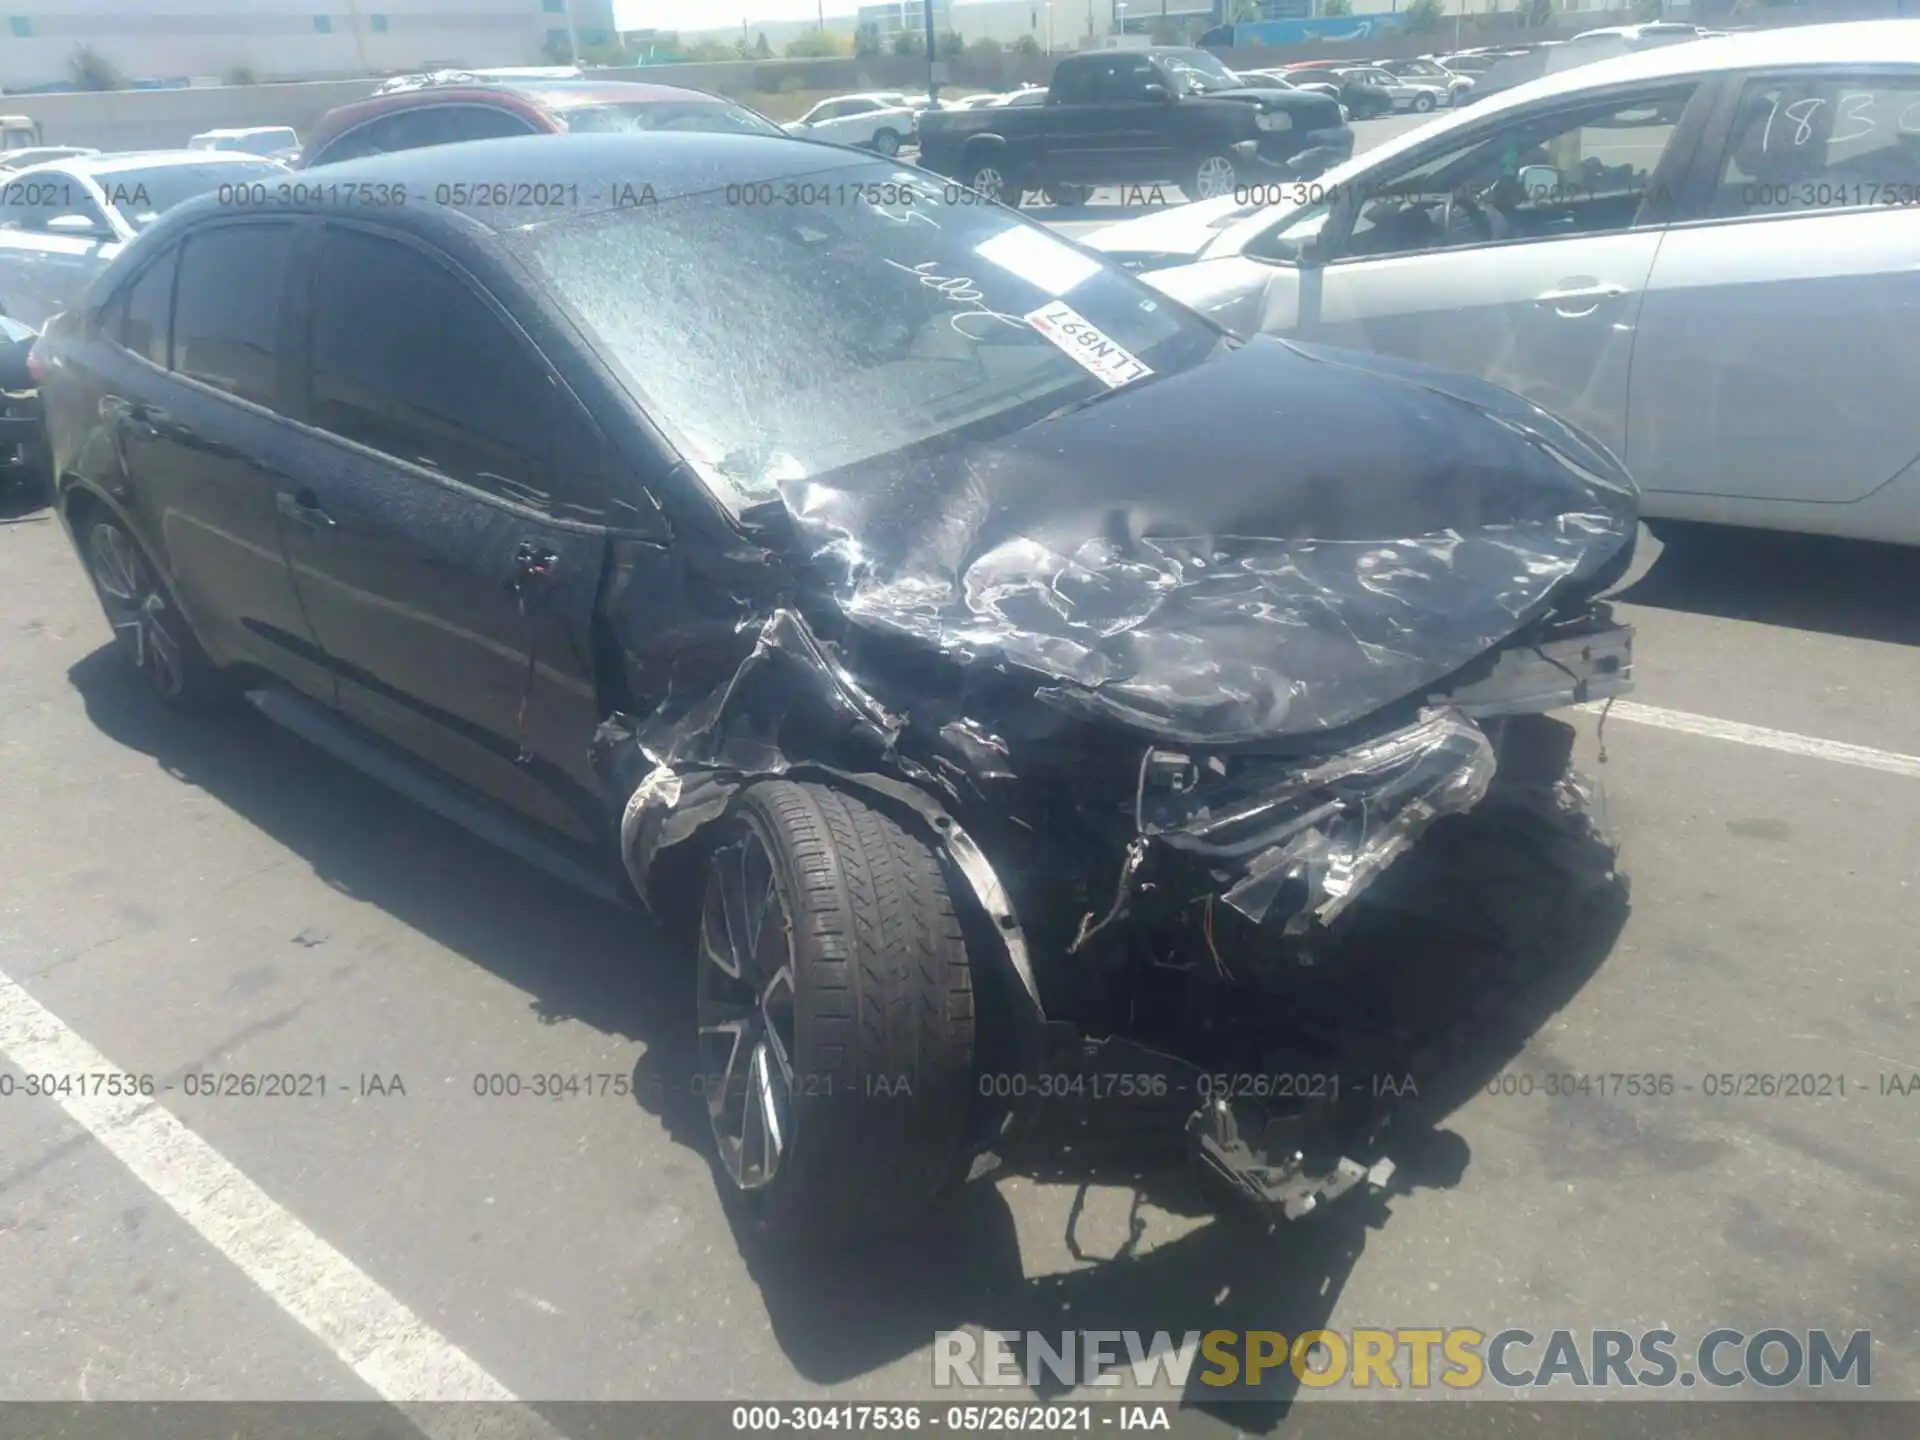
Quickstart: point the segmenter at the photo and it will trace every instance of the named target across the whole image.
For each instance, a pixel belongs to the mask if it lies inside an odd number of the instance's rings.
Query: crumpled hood
[[[1091,406],[987,444],[782,485],[783,500],[828,570],[849,620],[864,628],[914,637],[966,661],[1007,664],[1035,674],[1045,701],[1186,743],[1236,744],[1339,727],[1423,690],[1490,649],[1547,608],[1560,590],[1599,573],[1635,535],[1638,495],[1616,460],[1523,399],[1480,381],[1390,359],[1263,337],[1184,372],[1137,382]]]

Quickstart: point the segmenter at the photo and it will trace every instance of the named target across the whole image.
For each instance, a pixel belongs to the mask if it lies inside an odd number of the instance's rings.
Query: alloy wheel
[[[171,610],[146,560],[125,530],[115,523],[103,522],[94,524],[88,537],[91,568],[117,639],[138,669],[145,671],[164,696],[175,697],[183,692],[187,678],[181,644],[170,628]]]
[[[986,200],[1005,202],[1006,179],[996,167],[987,166],[974,171],[971,188]]]
[[[743,1191],[761,1190],[773,1181],[793,1142],[795,991],[791,918],[765,842],[749,827],[739,841],[714,853],[700,926],[697,1002],[702,1083],[718,1153],[734,1183]]]
[[[1225,156],[1208,156],[1200,162],[1196,174],[1196,183],[1200,194],[1194,198],[1208,200],[1220,198],[1234,192],[1235,175],[1232,163]]]

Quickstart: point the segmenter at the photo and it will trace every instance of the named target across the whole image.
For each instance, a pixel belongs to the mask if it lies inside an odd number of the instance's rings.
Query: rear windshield
[[[550,223],[516,241],[654,420],[665,428],[724,503],[737,510],[772,496],[779,482],[804,479],[913,445],[953,438],[982,439],[1033,423],[1052,409],[1197,363],[1223,342],[1219,331],[1107,263],[957,186],[877,161]]]
[[[632,102],[578,106],[555,111],[555,116],[570,133],[632,133],[654,131],[694,131],[772,135],[784,134],[777,125],[745,107],[718,101],[689,102]]]

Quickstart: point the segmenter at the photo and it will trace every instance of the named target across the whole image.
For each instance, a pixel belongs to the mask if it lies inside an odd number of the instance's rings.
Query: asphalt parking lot
[[[738,1243],[708,1174],[700,1103],[686,1092],[690,974],[634,917],[599,908],[250,715],[185,721],[147,702],[125,677],[78,564],[44,511],[0,511],[0,1075],[0,1400],[348,1400],[397,1393],[495,1399],[936,1400],[929,1350],[938,1329],[1454,1327],[1872,1330],[1874,1396],[1920,1400],[1920,1041],[1920,861],[1920,605],[1910,552],[1786,537],[1689,534],[1644,544],[1618,599],[1638,633],[1638,692],[1607,719],[1602,764],[1594,714],[1573,717],[1632,885],[1630,904],[1550,957],[1510,997],[1524,1028],[1490,1039],[1404,1160],[1402,1186],[1262,1239],[1206,1214],[1180,1186],[1002,1180],[977,1186],[927,1240],[844,1267],[758,1262]],[[157,1077],[160,1100],[27,1096],[29,1074],[112,1070]],[[184,1077],[208,1072],[324,1076],[326,1091],[293,1098],[186,1095]],[[1286,1382],[1225,1413],[1240,1428],[1296,1433],[1326,1398]],[[625,1083],[555,1101],[478,1095],[477,1076],[623,1076]],[[1547,1076],[1669,1075],[1671,1093],[1546,1095]],[[1714,1094],[1718,1077],[1827,1076],[1816,1095]]]

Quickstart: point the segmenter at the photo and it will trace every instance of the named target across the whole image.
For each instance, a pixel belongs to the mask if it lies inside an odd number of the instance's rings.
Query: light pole
[[[1125,13],[1128,6],[1124,3],[1117,3],[1115,7],[1116,23],[1116,33],[1121,36],[1125,36]]]
[[[937,108],[939,66],[936,59],[936,41],[934,23],[934,0],[923,0],[924,29],[929,71],[928,95],[930,108]]]
[[[1045,6],[1046,20],[1046,40],[1045,49],[1047,56],[1051,57],[1053,49],[1053,0],[1046,0]]]

